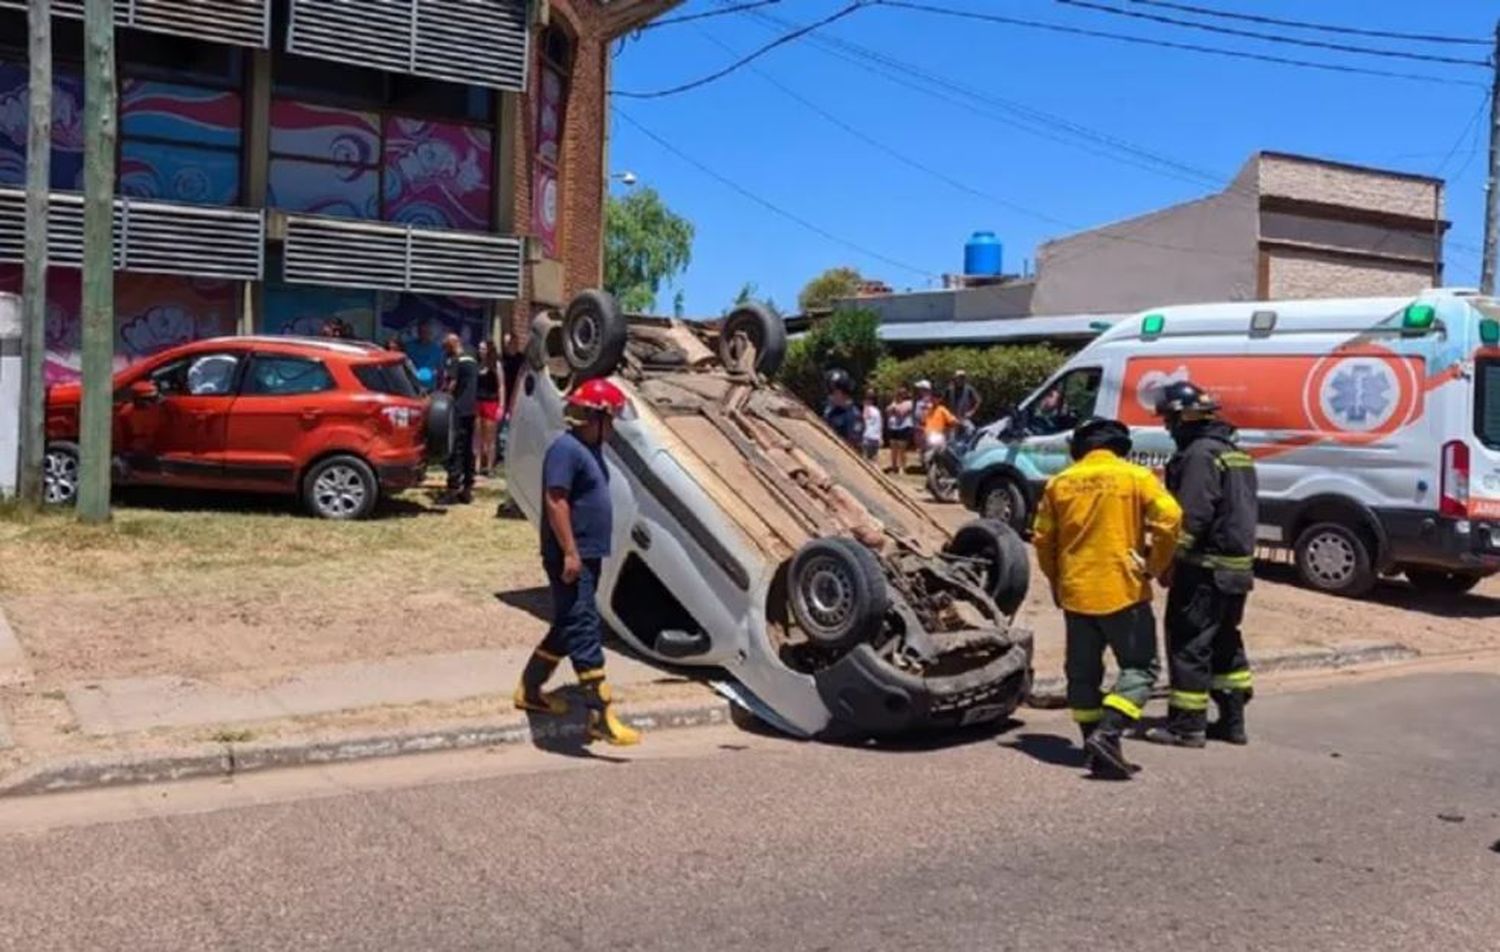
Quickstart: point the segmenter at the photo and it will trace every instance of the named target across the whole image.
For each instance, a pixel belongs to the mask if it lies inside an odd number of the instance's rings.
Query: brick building
[[[364,339],[397,339],[418,364],[436,361],[435,340],[450,329],[473,341],[511,327],[523,333],[533,312],[601,279],[602,209],[608,181],[606,116],[610,42],[681,0],[137,0],[116,4],[118,85],[116,359],[119,366],[184,340],[230,333],[316,333],[329,318],[342,319]],[[47,334],[49,380],[76,376],[79,348],[82,134],[81,3],[55,0],[52,242]],[[0,290],[20,291],[28,91],[24,0],[0,0]]]

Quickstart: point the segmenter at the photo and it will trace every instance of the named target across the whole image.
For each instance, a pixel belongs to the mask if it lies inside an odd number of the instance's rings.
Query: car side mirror
[[[159,386],[152,380],[140,380],[131,385],[130,394],[133,401],[138,404],[154,403],[160,400],[162,395]]]

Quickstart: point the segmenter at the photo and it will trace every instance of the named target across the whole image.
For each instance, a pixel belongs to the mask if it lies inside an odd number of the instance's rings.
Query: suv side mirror
[[[140,380],[131,385],[130,394],[133,401],[138,404],[154,403],[160,400],[162,395],[159,387],[153,380]]]

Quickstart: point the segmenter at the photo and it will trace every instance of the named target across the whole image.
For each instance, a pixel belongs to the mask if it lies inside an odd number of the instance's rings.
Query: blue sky
[[[633,172],[697,227],[692,266],[680,280],[689,314],[717,314],[747,280],[788,309],[805,279],[832,265],[851,265],[898,288],[934,286],[939,274],[960,270],[964,240],[976,229],[994,230],[1005,244],[1006,271],[1018,271],[1041,241],[1207,194],[1229,179],[1257,148],[1297,152],[1449,178],[1448,284],[1477,285],[1488,115],[1487,70],[1307,49],[1136,21],[1046,0],[931,0],[938,5],[1155,38],[1431,76],[1476,85],[1453,85],[1326,72],[945,17],[879,6],[862,9],[700,89],[657,99],[614,99],[618,114],[611,127],[611,168]],[[614,63],[614,89],[647,92],[676,86],[714,72],[786,31],[749,11],[651,30],[623,42]],[[1202,0],[1203,7],[1412,33],[1491,37],[1500,9],[1493,0],[1319,0]],[[1304,33],[1199,17],[1224,26],[1463,58],[1487,59],[1486,49]],[[847,0],[781,0],[763,11],[789,24],[809,24],[847,6]],[[792,222],[702,170],[694,162],[813,227]],[[670,16],[709,11],[738,0],[690,0]],[[842,46],[848,43],[888,58],[879,68]],[[1121,0],[1097,2],[1188,18]],[[667,141],[690,162],[654,141],[641,128]]]

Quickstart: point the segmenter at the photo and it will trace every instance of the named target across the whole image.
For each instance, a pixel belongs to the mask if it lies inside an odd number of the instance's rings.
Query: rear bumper
[[[376,473],[382,492],[397,492],[420,485],[426,477],[426,461],[415,463],[399,463],[381,464],[376,467]]]
[[[1386,535],[1388,548],[1388,562],[1397,565],[1424,565],[1451,570],[1500,572],[1500,521],[1464,520],[1439,516],[1427,510],[1377,509],[1375,513]]]
[[[1012,631],[1013,647],[982,668],[945,677],[923,677],[896,669],[884,661],[867,645],[859,645],[837,663],[814,676],[819,694],[833,717],[826,734],[831,737],[886,736],[943,731],[998,721],[1010,716],[1028,696],[1032,678],[1032,635],[1020,629]]]

